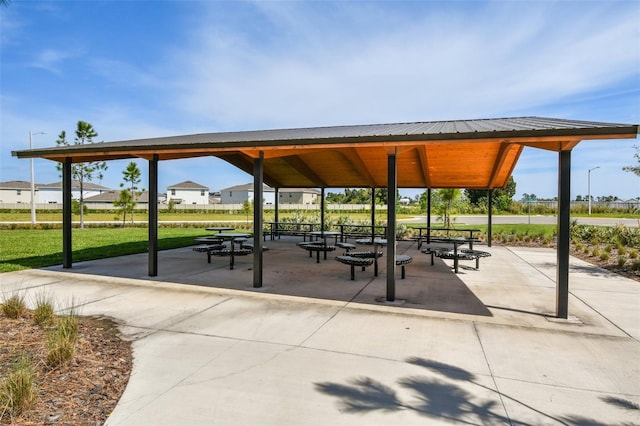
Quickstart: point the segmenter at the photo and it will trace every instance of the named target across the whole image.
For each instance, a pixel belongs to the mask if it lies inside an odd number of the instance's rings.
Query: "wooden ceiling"
[[[19,158],[45,158],[60,162],[68,158],[75,162],[137,158],[166,160],[210,156],[221,158],[252,175],[254,161],[261,153],[264,157],[264,182],[272,187],[284,188],[317,187],[387,187],[387,159],[389,154],[396,153],[398,188],[468,188],[487,189],[505,187],[525,146],[554,151],[571,150],[583,139],[636,139],[639,126],[527,117],[520,118],[334,127],[203,134],[80,145],[13,152]]]

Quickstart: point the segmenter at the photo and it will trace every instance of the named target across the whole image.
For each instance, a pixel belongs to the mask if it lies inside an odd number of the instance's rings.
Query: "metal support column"
[[[279,188],[276,187],[275,189],[274,212],[274,222],[278,223],[279,221]]]
[[[376,202],[375,198],[376,194],[376,190],[375,188],[371,188],[371,222],[372,226],[371,233],[371,239],[372,243],[375,238],[375,219],[376,217],[375,212]]]
[[[430,239],[431,217],[431,207],[432,189],[428,187],[427,192],[427,240],[427,244],[430,244]]]
[[[388,174],[387,197],[387,259],[386,257],[387,267],[386,271],[387,279],[387,294],[386,299],[389,303],[395,301],[395,275],[396,243],[395,239],[396,223],[396,199],[395,195],[397,192],[397,161],[396,154],[388,154]]]
[[[254,159],[254,219],[254,231],[253,270],[253,288],[261,288],[263,283],[263,194],[263,173],[264,153],[261,151],[258,158]]]
[[[158,275],[158,162],[159,156],[154,153],[152,158],[149,162],[149,172],[148,181],[149,195],[148,228],[148,275],[154,277]]]
[[[63,268],[72,268],[72,159],[67,157],[63,162],[62,177],[62,191],[63,213]]]
[[[492,215],[493,203],[492,199],[493,191],[494,190],[490,189],[488,191],[488,224],[487,233],[488,247],[492,247]]]
[[[324,231],[325,229],[325,189],[323,186],[321,189],[321,210],[320,227],[320,231]]]
[[[557,262],[556,295],[556,314],[558,318],[568,319],[569,270],[570,227],[570,183],[571,161],[571,151],[559,151],[558,197]]]

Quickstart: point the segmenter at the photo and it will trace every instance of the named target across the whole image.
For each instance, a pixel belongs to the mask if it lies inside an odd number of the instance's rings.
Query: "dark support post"
[[[371,222],[372,226],[371,233],[371,240],[373,245],[373,241],[375,238],[375,220],[376,216],[375,214],[376,198],[375,200],[376,194],[376,190],[375,188],[371,188]]]
[[[72,268],[72,159],[67,157],[63,163],[62,178],[63,224],[63,268]]]
[[[261,288],[263,280],[263,192],[263,171],[264,153],[261,151],[258,158],[254,160],[254,226],[253,277],[253,288]]]
[[[153,277],[158,275],[158,189],[158,154],[153,154],[152,158],[149,162],[149,174],[148,178],[149,182],[149,200],[148,223],[148,274]]]
[[[557,261],[556,298],[556,313],[557,317],[567,319],[568,315],[569,275],[569,258],[570,236],[570,182],[571,160],[571,151],[559,151],[559,158],[558,199]]]
[[[323,186],[321,189],[321,217],[320,224],[321,228],[320,231],[324,231],[325,229],[325,189]]]
[[[427,243],[430,244],[430,238],[431,218],[431,203],[432,189],[428,187],[427,192]]]
[[[493,204],[492,200],[493,190],[489,188],[488,193],[488,226],[487,231],[488,247],[492,247],[492,204]]]
[[[396,221],[396,204],[397,182],[397,169],[396,154],[388,154],[388,174],[387,197],[387,256],[386,260],[387,264],[387,301],[391,302],[395,301],[395,275],[396,243],[395,239]]]
[[[274,222],[278,223],[279,221],[279,188],[275,188],[275,192],[274,209],[275,207],[274,214]]]

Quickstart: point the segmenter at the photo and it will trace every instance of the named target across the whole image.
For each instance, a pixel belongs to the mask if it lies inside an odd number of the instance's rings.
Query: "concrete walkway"
[[[237,258],[235,270],[229,270],[227,260],[216,258],[208,265],[205,256],[186,248],[159,253],[160,277],[146,278],[146,254],[73,264],[71,271],[57,267],[0,274],[2,294],[20,291],[28,293],[27,299],[46,288],[59,300],[74,300],[81,314],[110,316],[121,322],[122,335],[134,341],[134,366],[128,387],[107,425],[337,425],[512,424],[623,425],[640,424],[640,284],[571,258],[569,321],[555,319],[555,250],[493,247],[476,272],[467,261],[458,275],[453,274],[449,264],[438,259],[433,267],[412,243],[401,243],[398,251],[415,257],[404,280],[397,279],[397,296],[405,302],[391,306],[375,301],[385,294],[384,260],[379,278],[369,269],[356,272],[356,281],[349,280],[349,267],[329,259],[318,264],[291,240],[267,241],[263,290],[252,290],[252,256]]]

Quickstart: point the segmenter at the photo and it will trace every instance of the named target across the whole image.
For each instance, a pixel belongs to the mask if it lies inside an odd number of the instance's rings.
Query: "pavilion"
[[[387,188],[389,194],[395,194],[398,188],[467,188],[492,190],[506,186],[524,146],[558,152],[558,234],[556,290],[556,317],[568,318],[570,189],[571,151],[583,140],[636,139],[639,125],[569,120],[538,117],[421,122],[211,133],[108,142],[17,151],[11,153],[18,158],[43,158],[63,163],[63,268],[72,268],[71,168],[73,163],[135,158],[142,158],[149,162],[149,198],[157,199],[159,161],[208,156],[218,157],[254,176],[255,199],[262,199],[263,183],[275,188],[317,187],[321,189],[346,187]],[[262,207],[254,209],[253,287],[261,287],[263,271],[262,246],[263,215]],[[149,246],[148,269],[150,277],[158,274],[157,245],[158,212],[156,203],[149,204]],[[395,244],[387,244],[387,301],[395,301]],[[395,241],[396,217],[396,203],[389,203],[387,214],[387,241]]]

